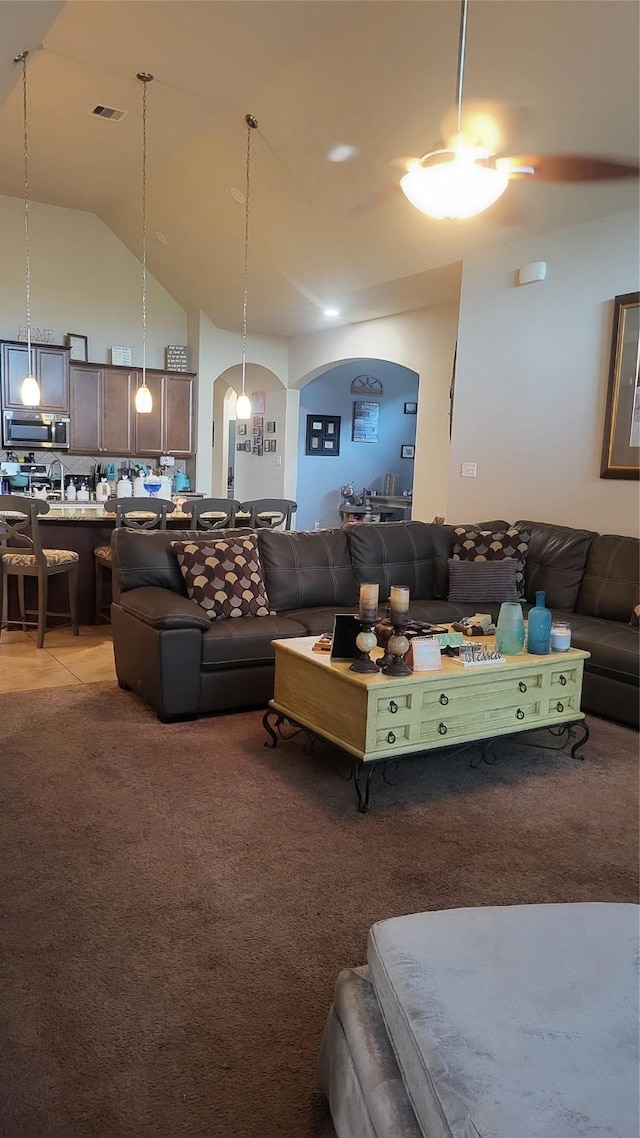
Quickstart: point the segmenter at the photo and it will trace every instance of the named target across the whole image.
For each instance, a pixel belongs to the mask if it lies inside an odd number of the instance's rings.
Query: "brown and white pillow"
[[[495,531],[461,527],[456,527],[454,532],[453,560],[495,562],[511,558],[516,564],[516,585],[519,597],[524,596],[524,578],[526,558],[531,536],[528,531],[511,528],[505,530]]]
[[[171,541],[184,579],[189,597],[198,603],[211,621],[230,619],[246,616],[259,617],[271,614],[255,534],[241,537],[197,543],[185,541]]]
[[[631,627],[640,628],[640,604],[636,604],[633,609],[631,614],[630,623]]]

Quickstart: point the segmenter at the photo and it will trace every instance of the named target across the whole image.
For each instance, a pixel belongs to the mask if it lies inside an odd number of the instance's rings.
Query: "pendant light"
[[[146,290],[147,278],[146,261],[147,257],[146,242],[146,165],[147,139],[146,106],[147,84],[153,80],[153,74],[141,72],[135,76],[142,84],[142,255],[142,384],[137,388],[135,398],[135,409],[140,414],[150,414],[153,408],[153,402],[151,392],[146,382]]]
[[[474,216],[488,208],[505,192],[509,181],[507,173],[490,163],[491,153],[484,148],[470,144],[461,129],[468,0],[461,0],[458,66],[456,90],[457,134],[449,147],[442,147],[412,163],[400,182],[404,194],[413,205],[422,212],[437,219],[449,218],[460,219]]]
[[[245,199],[244,271],[243,278],[242,350],[242,391],[236,401],[236,420],[248,420],[251,415],[251,401],[245,390],[246,380],[247,311],[248,307],[248,264],[249,242],[250,175],[251,165],[251,132],[258,127],[258,122],[252,114],[246,114],[245,119],[247,130],[246,172]]]
[[[27,88],[26,60],[29,52],[25,51],[14,58],[14,62],[21,62],[23,70],[23,132],[24,154],[24,225],[25,261],[26,328],[27,332],[27,375],[24,379],[21,386],[21,400],[23,405],[36,408],[40,403],[41,394],[39,384],[33,373],[31,338],[30,272],[29,221],[28,143]]]

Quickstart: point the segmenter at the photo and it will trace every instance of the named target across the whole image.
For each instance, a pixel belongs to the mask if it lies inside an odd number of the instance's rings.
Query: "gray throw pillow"
[[[448,562],[449,572],[449,587],[448,602],[453,603],[467,603],[476,604],[499,603],[506,601],[517,601],[519,598],[516,580],[518,565],[515,559],[505,558],[499,561],[462,561],[451,558]]]

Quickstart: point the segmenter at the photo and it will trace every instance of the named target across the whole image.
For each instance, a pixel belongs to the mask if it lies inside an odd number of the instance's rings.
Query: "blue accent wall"
[[[339,525],[340,486],[351,482],[358,493],[363,487],[382,493],[385,474],[396,474],[398,492],[413,490],[414,460],[401,458],[402,444],[415,445],[416,415],[404,415],[404,402],[417,403],[419,378],[416,372],[391,362],[374,359],[359,359],[340,364],[328,369],[301,389],[296,529],[311,530],[318,521],[323,529]],[[307,414],[341,415],[340,456],[309,456],[305,454]],[[353,404],[359,399],[380,403],[378,443],[352,442]],[[383,396],[350,394],[352,379],[363,374],[379,379],[383,386]]]

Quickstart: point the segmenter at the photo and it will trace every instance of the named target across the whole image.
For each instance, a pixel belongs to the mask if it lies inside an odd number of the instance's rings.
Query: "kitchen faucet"
[[[58,465],[60,473],[60,500],[64,502],[64,468],[60,458],[55,457],[49,465],[49,477],[52,484],[51,489],[53,489],[53,467]]]

